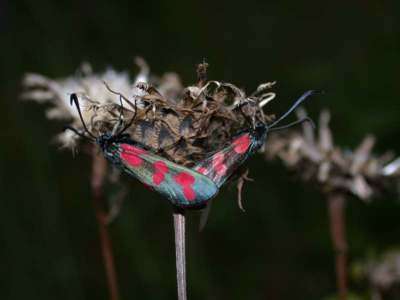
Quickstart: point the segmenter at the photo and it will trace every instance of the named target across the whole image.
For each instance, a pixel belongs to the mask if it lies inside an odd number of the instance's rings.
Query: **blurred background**
[[[209,78],[233,83],[250,93],[262,82],[276,80],[277,110],[282,111],[306,89],[324,89],[326,94],[307,103],[309,114],[316,118],[321,109],[330,108],[332,115],[331,125],[337,145],[355,147],[368,132],[378,136],[377,153],[390,149],[400,154],[399,98],[400,2],[396,1],[249,1],[234,3],[230,1],[49,1],[0,1],[0,95],[1,114],[0,181],[0,299],[109,299],[99,244],[98,231],[90,194],[90,158],[83,152],[73,157],[70,151],[59,151],[51,140],[64,124],[46,121],[42,105],[20,101],[21,80],[25,72],[36,72],[53,78],[70,76],[84,60],[90,62],[96,72],[112,66],[118,70],[130,70],[132,79],[139,69],[133,64],[133,57],[139,55],[147,60],[153,73],[178,72],[186,85],[196,82],[195,65],[205,58],[210,65]],[[250,175],[257,180],[245,186],[244,199],[246,214],[237,208],[235,187],[225,188],[215,201],[206,229],[198,234],[198,215],[193,213],[189,216],[187,251],[189,299],[329,299],[336,291],[334,262],[325,199],[314,186],[305,184],[286,170],[279,162],[269,163],[257,156],[250,160]],[[109,227],[122,299],[176,299],[175,256],[172,221],[169,204],[132,181],[132,188],[116,221]],[[400,206],[394,193],[375,198],[368,204],[351,197],[347,204],[347,227],[350,265],[372,253],[379,253],[400,245]],[[360,299],[369,299],[368,283],[350,275],[350,290]]]

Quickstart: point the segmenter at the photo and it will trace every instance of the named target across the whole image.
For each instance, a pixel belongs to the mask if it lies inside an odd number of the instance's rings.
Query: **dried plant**
[[[94,74],[91,67],[88,63],[84,63],[78,71],[76,75],[65,78],[54,80],[39,74],[30,73],[25,75],[23,80],[23,84],[25,91],[22,95],[23,99],[35,101],[39,103],[48,103],[51,105],[46,108],[46,115],[49,120],[60,120],[69,122],[73,127],[82,128],[77,111],[70,105],[70,93],[75,92],[85,98],[84,104],[83,117],[87,122],[94,118],[93,123],[97,120],[99,114],[104,118],[104,108],[118,103],[118,98],[107,91],[102,81],[110,82],[123,92],[129,92],[131,89],[131,84],[127,72],[120,72],[110,69],[101,74]],[[78,138],[73,132],[65,131],[57,135],[56,139],[61,146],[67,148],[75,149]],[[143,78],[141,74],[137,77]]]
[[[354,151],[336,146],[333,141],[333,135],[329,127],[330,115],[328,111],[323,111],[320,115],[318,136],[316,137],[313,130],[308,123],[303,125],[303,131],[289,131],[271,136],[264,154],[267,160],[279,159],[291,170],[295,171],[302,177],[304,181],[314,183],[327,198],[330,221],[331,236],[336,254],[336,265],[337,281],[340,299],[344,300],[347,296],[347,243],[345,235],[345,200],[351,195],[368,202],[374,196],[381,194],[384,189],[392,185],[394,181],[400,178],[400,158],[394,159],[394,155],[389,152],[382,155],[376,155],[371,151],[375,143],[375,138],[369,134]],[[305,110],[299,110],[299,118],[306,116]]]
[[[83,64],[76,74],[66,78],[55,80],[36,74],[27,74],[24,79],[25,92],[21,97],[41,103],[50,103],[45,112],[49,120],[63,120],[79,130],[83,129],[76,110],[70,104],[70,93],[77,93],[83,106],[83,118],[90,131],[97,135],[111,131],[122,116],[126,123],[134,116],[133,124],[127,132],[133,140],[140,142],[158,154],[184,166],[191,166],[212,151],[218,149],[231,140],[232,135],[242,128],[254,124],[255,119],[267,122],[274,118],[264,114],[263,107],[276,96],[271,90],[274,82],[261,84],[253,94],[246,95],[244,91],[231,84],[207,79],[207,63],[199,64],[197,71],[198,80],[195,84],[184,88],[178,75],[174,73],[167,73],[159,77],[152,75],[148,66],[143,59],[137,58],[135,62],[139,66],[140,72],[132,81],[126,72],[120,72],[110,69],[100,74],[93,73],[89,64]],[[337,279],[340,298],[345,300],[347,288],[346,277],[347,244],[345,236],[345,222],[344,214],[345,200],[351,195],[366,201],[379,194],[396,179],[400,177],[400,158],[394,160],[390,152],[378,157],[371,152],[375,142],[375,137],[367,136],[354,151],[335,146],[329,124],[330,115],[326,110],[320,114],[319,131],[317,136],[308,124],[303,124],[303,131],[289,131],[268,136],[268,147],[263,148],[266,159],[279,159],[291,170],[297,171],[305,181],[314,183],[326,197],[328,202],[332,240],[337,254],[336,259]],[[109,218],[107,213],[102,210],[104,198],[102,192],[106,165],[103,158],[93,154],[92,188],[102,241],[102,249],[108,273],[111,299],[117,299],[116,282],[106,225]],[[174,219],[176,237],[178,288],[180,299],[186,299],[184,256],[184,218],[182,212],[175,212]],[[65,131],[56,136],[57,143],[65,148],[75,149],[79,148],[79,136],[71,131]],[[247,175],[247,171],[239,178],[238,187],[240,192]],[[299,110],[299,117],[305,117],[307,112]]]
[[[288,168],[299,171],[304,180],[317,182],[323,193],[332,193],[336,192],[354,195],[360,199],[366,201],[370,200],[373,196],[378,194],[396,178],[400,178],[400,158],[393,160],[393,155],[390,151],[379,156],[375,155],[372,151],[376,139],[371,135],[367,135],[357,148],[353,151],[349,149],[343,149],[335,145],[329,125],[330,115],[327,110],[320,114],[318,138],[314,137],[314,131],[309,124],[303,124],[303,132],[294,131],[272,136],[269,141],[269,145],[265,153],[267,159],[280,158]],[[301,110],[298,116],[304,117],[305,111]]]
[[[261,84],[253,94],[246,96],[244,91],[229,83],[206,80],[206,72],[207,64],[200,64],[198,68],[198,81],[196,85],[183,88],[179,77],[173,73],[167,73],[159,78],[150,75],[148,65],[141,59],[136,59],[137,64],[141,67],[141,71],[131,83],[126,72],[116,72],[112,68],[101,74],[94,74],[89,64],[84,63],[76,75],[64,79],[54,80],[38,74],[26,74],[23,83],[26,90],[22,98],[40,103],[49,103],[53,104],[45,111],[49,120],[57,119],[70,121],[70,125],[83,130],[77,111],[70,104],[70,93],[76,93],[83,104],[83,118],[89,130],[97,135],[112,130],[119,118],[121,110],[125,119],[129,119],[136,112],[135,122],[128,132],[134,140],[138,141],[158,152],[162,152],[175,162],[188,165],[227,142],[238,129],[249,125],[249,118],[266,120],[261,108],[276,96],[270,89],[275,83]],[[67,148],[75,148],[79,136],[66,130],[57,137],[60,145]],[[246,103],[241,110],[237,109],[239,103]]]
[[[256,91],[248,96],[233,84],[207,80],[207,63],[200,64],[197,70],[198,82],[194,85],[183,88],[178,76],[173,73],[168,73],[159,78],[150,76],[149,69],[145,62],[140,59],[135,61],[140,67],[141,71],[134,81],[130,81],[127,73],[119,73],[111,69],[102,74],[94,74],[88,64],[84,64],[77,75],[65,79],[53,80],[37,74],[27,74],[24,80],[25,91],[23,98],[42,103],[50,102],[52,106],[46,110],[47,118],[67,120],[69,125],[82,132],[84,128],[78,114],[70,105],[70,96],[72,92],[78,95],[83,105],[83,120],[89,131],[98,136],[113,130],[122,119],[128,124],[132,121],[132,125],[126,131],[132,139],[151,149],[156,153],[184,166],[191,166],[214,150],[218,149],[231,140],[233,134],[242,128],[250,126],[257,120],[264,122],[272,120],[263,113],[263,107],[276,96],[270,90],[274,82],[260,85]],[[118,294],[109,238],[106,226],[108,218],[101,203],[104,199],[102,189],[106,173],[104,159],[93,152],[92,189],[102,244],[103,255],[108,276],[111,299],[118,299]],[[180,299],[186,299],[184,216],[184,211],[174,211],[177,257],[178,293]],[[70,130],[57,135],[57,141],[62,147],[74,149],[78,147],[79,136]]]
[[[397,298],[400,292],[399,288],[400,282],[400,253],[398,249],[396,250],[390,250],[377,257],[373,256],[363,261],[359,261],[353,264],[353,271],[354,277],[358,280],[366,280],[371,288],[371,292],[372,300],[385,300],[387,295],[397,293]]]

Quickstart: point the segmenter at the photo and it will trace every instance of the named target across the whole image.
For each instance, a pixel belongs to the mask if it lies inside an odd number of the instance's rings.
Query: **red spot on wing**
[[[191,175],[185,172],[181,172],[174,177],[175,182],[179,184],[182,187],[183,193],[185,197],[188,201],[192,201],[196,199],[196,194],[192,187],[195,181],[195,178]]]
[[[142,164],[143,160],[138,156],[137,155],[124,152],[121,153],[121,158],[125,160],[129,165],[134,167],[138,167]]]
[[[154,173],[152,179],[154,184],[157,185],[161,184],[164,180],[165,178],[165,174],[163,173]]]
[[[120,148],[121,147],[123,151],[132,154],[139,155],[147,153],[147,151],[141,148],[128,144],[121,144]]]
[[[216,153],[214,157],[213,158],[213,167],[217,175],[222,176],[226,173],[227,169],[226,164],[225,166],[224,161],[225,157],[223,153]]]
[[[129,165],[134,167],[138,167],[143,163],[143,159],[138,156],[147,152],[143,149],[139,148],[132,145],[126,144],[121,144],[120,146],[122,150],[121,154],[121,158],[125,160]]]
[[[153,179],[153,183],[156,185],[158,185],[162,183],[165,179],[165,173],[169,172],[168,171],[168,167],[165,163],[164,161],[157,161],[153,163],[154,170]]]
[[[204,167],[199,167],[195,169],[198,173],[205,175],[207,173],[207,169]]]
[[[156,172],[164,173],[168,172],[168,167],[164,161],[155,161],[153,165]]]
[[[190,187],[185,187],[184,189],[183,187],[183,191],[185,198],[189,201],[191,201],[195,200],[196,196],[195,191]]]
[[[180,172],[182,173],[178,173],[174,178],[177,183],[182,186],[188,186],[192,185],[195,181],[195,178],[191,175],[185,172]]]
[[[233,141],[234,149],[235,152],[241,154],[245,153],[248,149],[250,145],[250,139],[249,134],[244,134]]]

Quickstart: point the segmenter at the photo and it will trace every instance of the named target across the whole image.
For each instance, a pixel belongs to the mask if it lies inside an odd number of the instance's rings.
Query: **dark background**
[[[209,76],[213,79],[231,82],[251,92],[262,82],[276,80],[281,111],[306,89],[324,89],[326,94],[307,103],[307,107],[314,118],[325,107],[332,111],[332,125],[337,145],[355,147],[367,132],[378,136],[377,152],[392,149],[400,153],[399,99],[400,1],[243,1],[239,2],[165,1],[5,1],[0,2],[0,200],[0,299],[107,299],[108,295],[100,252],[97,228],[89,188],[90,159],[84,153],[73,158],[69,151],[59,151],[50,141],[63,125],[46,120],[41,105],[19,102],[22,75],[30,70],[51,77],[71,76],[83,60],[90,61],[98,72],[111,65],[119,70],[129,69],[133,77],[137,69],[132,62],[133,56],[142,55],[156,74],[171,71],[179,72],[186,85],[195,81],[194,66],[206,58],[210,65]],[[264,162],[260,156],[250,161],[251,174],[256,181],[245,186],[245,214],[237,208],[235,188],[225,188],[215,202],[206,231],[197,233],[198,218],[195,213],[189,220],[188,238],[189,299],[321,299],[335,293],[334,257],[330,242],[325,200],[315,187],[305,184],[289,174],[281,164]],[[121,215],[110,227],[122,299],[176,299],[175,268],[172,219],[168,204],[132,181],[132,191],[126,200]],[[386,196],[369,204],[350,198],[347,212],[350,261],[362,258],[370,251],[381,251],[399,245],[400,228],[399,223],[400,207],[395,196]],[[366,291],[367,285],[351,281],[351,289],[360,295]]]

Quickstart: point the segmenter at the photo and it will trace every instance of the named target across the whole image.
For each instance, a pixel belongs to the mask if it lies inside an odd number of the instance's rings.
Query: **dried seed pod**
[[[368,200],[380,193],[383,187],[387,187],[393,179],[399,179],[400,175],[400,166],[399,159],[390,162],[394,157],[388,153],[380,156],[373,155],[372,149],[375,143],[375,138],[369,134],[353,152],[334,145],[331,131],[329,127],[330,116],[328,111],[323,111],[320,116],[319,127],[319,134],[317,140],[309,124],[303,124],[303,132],[295,131],[278,134],[270,137],[268,146],[265,152],[265,157],[270,160],[278,158],[289,168],[298,172],[302,176],[304,180],[318,182],[321,189],[324,193],[342,192],[352,194],[363,200]],[[298,115],[302,118],[306,116],[305,110],[300,110]]]

